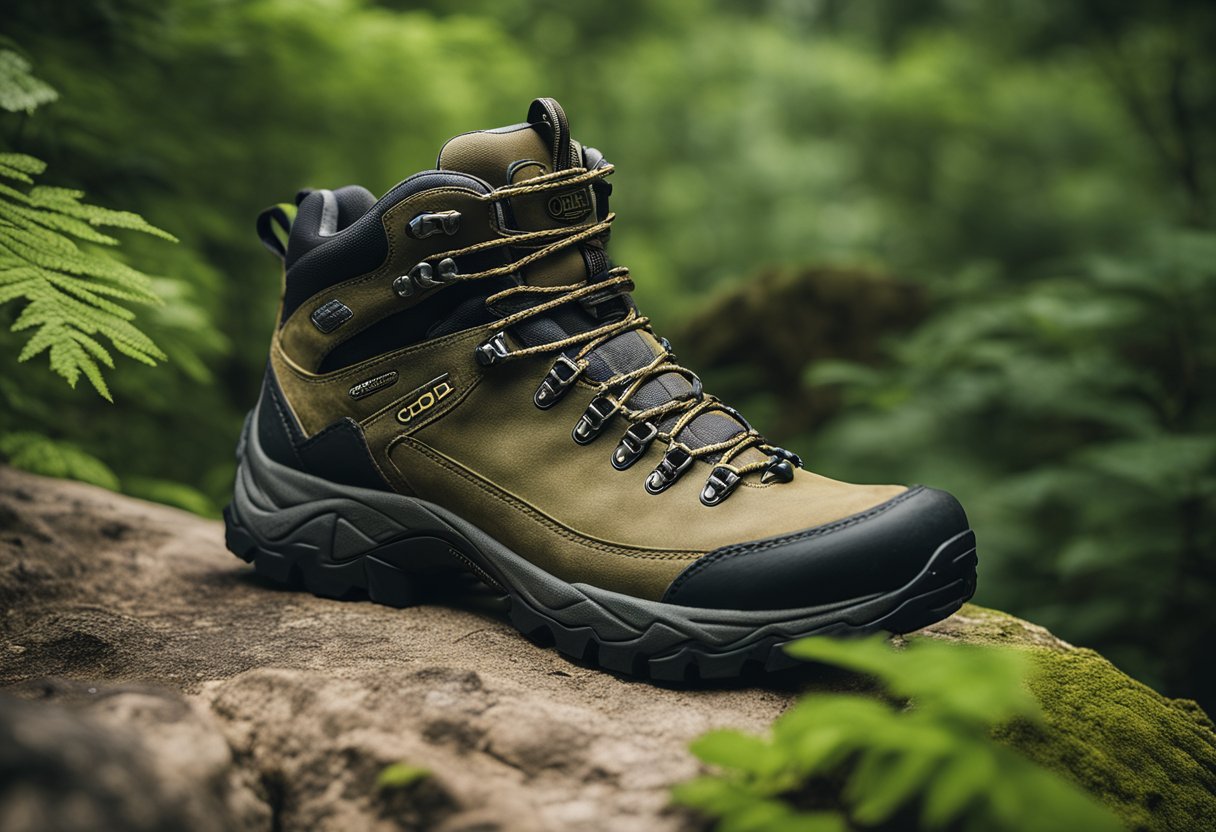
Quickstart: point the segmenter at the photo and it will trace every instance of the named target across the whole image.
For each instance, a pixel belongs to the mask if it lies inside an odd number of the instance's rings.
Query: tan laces
[[[595,383],[596,395],[573,432],[574,441],[585,444],[597,437],[607,422],[619,414],[631,424],[612,457],[612,464],[622,471],[634,463],[657,437],[668,444],[662,460],[646,479],[646,489],[655,495],[666,489],[697,459],[718,457],[700,498],[707,506],[720,504],[748,473],[763,472],[761,482],[787,482],[801,462],[795,454],[766,442],[735,409],[703,391],[695,372],[677,363],[666,341],[655,335],[649,320],[632,307],[621,319],[544,344],[514,348],[507,344],[506,329],[592,295],[620,296],[635,287],[627,267],[615,267],[577,283],[558,286],[515,285],[490,295],[485,302],[490,308],[503,300],[534,297],[538,302],[500,319],[497,333],[477,348],[477,361],[486,367],[544,353],[562,353],[535,396],[537,407],[548,408],[588,369],[590,354],[620,334],[643,329],[660,343],[662,352],[644,366]],[[586,241],[607,236],[616,215],[610,212],[604,219],[563,228],[524,232],[436,254],[429,261],[420,284],[425,287],[513,276],[527,266]],[[487,202],[596,182],[612,173],[612,165],[589,170],[582,168],[564,170],[493,190],[480,198]],[[743,428],[727,440],[693,448],[677,439],[698,416],[718,411],[740,423]],[[652,408],[632,408],[626,403],[648,382],[671,372],[687,379],[692,389]],[[508,264],[476,272],[458,273],[455,258],[528,243],[540,246]],[[750,447],[770,456],[743,464],[734,463]],[[674,416],[676,420],[665,433],[654,426]]]

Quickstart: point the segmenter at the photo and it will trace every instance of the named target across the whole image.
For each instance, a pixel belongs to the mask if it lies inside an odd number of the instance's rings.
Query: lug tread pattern
[[[363,598],[400,608],[424,601],[426,576],[437,571],[467,573],[505,593],[510,623],[523,634],[575,660],[619,673],[667,683],[729,678],[752,672],[777,671],[800,664],[781,649],[788,642],[807,635],[863,635],[879,631],[907,633],[949,616],[975,592],[977,564],[974,533],[968,529],[941,543],[917,576],[898,590],[797,610],[741,611],[687,607],[652,601],[561,580],[535,566],[462,519],[440,507],[412,497],[344,486],[277,463],[262,450],[250,419],[238,447],[239,466],[233,503],[224,510],[226,546],[267,580],[307,590],[319,596],[345,600]]]
[[[780,671],[800,664],[781,649],[796,638],[813,635],[860,636],[877,632],[908,633],[943,619],[959,609],[975,592],[977,563],[974,533],[968,530],[943,543],[920,574],[905,587],[883,596],[872,596],[849,605],[840,605],[806,621],[776,621],[759,626],[688,621],[690,626],[674,627],[670,621],[652,621],[642,628],[630,623],[628,614],[613,610],[567,584],[526,592],[505,581],[510,624],[537,644],[552,646],[570,659],[618,673],[666,683],[729,679],[747,674]],[[407,539],[375,544],[334,513],[313,514],[304,525],[327,525],[326,540],[357,534],[373,546],[370,552],[342,563],[322,562],[319,549],[291,534],[269,545],[260,543],[242,524],[233,506],[224,510],[227,547],[268,580],[303,588],[318,596],[343,600],[367,599],[398,608],[417,604],[421,595],[416,577],[394,562],[416,542]],[[450,548],[452,560],[484,581],[484,569],[469,569],[481,560],[447,541],[425,538],[433,545]]]

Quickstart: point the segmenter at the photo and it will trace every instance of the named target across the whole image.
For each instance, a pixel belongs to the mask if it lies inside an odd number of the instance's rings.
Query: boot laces
[[[654,334],[649,318],[640,314],[631,302],[622,318],[545,343],[515,348],[509,346],[504,335],[510,327],[544,315],[564,305],[598,295],[608,298],[627,294],[635,287],[628,268],[617,266],[577,283],[555,286],[515,285],[492,294],[484,301],[489,308],[510,299],[513,306],[531,299],[535,302],[498,320],[498,333],[478,347],[478,361],[484,365],[503,363],[542,354],[561,353],[549,377],[557,380],[553,401],[588,368],[591,353],[616,337],[635,330],[647,331],[660,345],[660,353],[645,365],[592,384],[596,395],[574,432],[574,440],[584,444],[595,438],[607,421],[618,414],[631,424],[612,458],[614,468],[627,469],[656,438],[668,443],[663,458],[646,480],[647,491],[656,494],[667,488],[698,458],[715,463],[700,499],[708,506],[723,502],[747,474],[760,473],[762,483],[789,481],[801,461],[796,454],[769,443],[733,408],[703,390],[697,374],[677,362],[667,341]],[[439,263],[436,284],[476,281],[516,275],[528,265],[590,240],[606,241],[616,213],[608,213],[603,219],[566,227],[519,233],[436,254],[427,259]],[[607,165],[591,170],[576,167],[495,189],[481,198],[488,202],[596,182],[611,174],[614,166]],[[700,416],[719,411],[742,426],[728,439],[694,447],[678,440],[682,432]],[[671,372],[687,379],[691,390],[652,407],[631,407],[629,401],[646,383]],[[450,263],[454,258],[531,243],[539,246],[511,263],[475,272],[458,273]],[[768,457],[744,463],[738,458],[753,447]],[[676,419],[666,431],[657,430],[656,423]],[[538,389],[537,406],[551,406],[542,403]]]

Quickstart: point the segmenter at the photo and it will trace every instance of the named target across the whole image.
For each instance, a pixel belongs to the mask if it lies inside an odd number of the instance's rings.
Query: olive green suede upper
[[[861,513],[905,491],[901,486],[851,486],[799,469],[791,482],[763,484],[758,476],[745,476],[729,498],[711,508],[699,498],[712,466],[699,458],[668,490],[652,495],[643,487],[647,475],[663,457],[667,441],[655,441],[633,466],[621,472],[610,464],[610,454],[629,423],[619,414],[587,446],[574,443],[570,432],[598,390],[581,378],[552,409],[538,409],[532,398],[554,361],[554,353],[531,355],[485,368],[476,361],[474,349],[500,329],[490,324],[412,345],[332,372],[319,372],[331,350],[383,319],[425,301],[444,286],[427,288],[402,299],[393,289],[393,280],[438,253],[562,226],[545,203],[556,192],[595,202],[590,186],[576,180],[566,191],[549,146],[534,129],[510,129],[455,137],[442,150],[440,164],[474,174],[493,187],[514,186],[510,212],[499,211],[494,200],[463,187],[441,187],[408,196],[382,216],[389,254],[377,269],[320,291],[289,315],[272,341],[271,365],[287,403],[307,436],[346,416],[361,424],[375,465],[394,490],[439,504],[472,522],[522,556],[567,582],[588,584],[648,599],[660,599],[676,575],[701,555],[723,546],[797,531]],[[520,279],[532,286],[560,287],[585,279],[587,272],[577,247],[536,259],[520,269]],[[405,231],[410,219],[425,211],[459,211],[463,220],[456,234],[413,239]],[[352,311],[351,319],[329,334],[310,321],[311,311],[336,299]],[[657,358],[663,350],[647,329],[636,330]],[[547,174],[548,190],[533,195],[527,182]],[[758,449],[748,449],[739,459],[767,459]],[[535,251],[526,238],[514,251]],[[502,159],[522,160],[507,168]]]
[[[721,546],[805,529],[861,512],[904,491],[902,486],[851,486],[799,469],[791,483],[765,485],[746,479],[728,501],[710,508],[700,503],[698,495],[711,466],[699,461],[667,491],[653,496],[642,487],[645,475],[662,458],[663,443],[654,443],[643,458],[627,471],[614,470],[608,458],[626,424],[623,418],[590,445],[577,445],[570,431],[593,396],[589,386],[580,384],[550,410],[538,410],[531,399],[552,361],[543,357],[526,358],[500,367],[483,368],[474,361],[473,348],[495,330],[486,326],[409,347],[333,373],[313,374],[288,360],[279,337],[272,348],[272,363],[286,399],[307,432],[313,433],[341,416],[352,416],[363,426],[373,459],[388,482],[400,492],[432,501],[463,516],[535,564],[568,582],[580,582],[656,600],[680,571],[699,556]],[[451,392],[403,425],[397,412],[427,392],[427,383],[446,375]],[[354,401],[348,392],[354,385],[392,370],[400,374],[396,384]]]

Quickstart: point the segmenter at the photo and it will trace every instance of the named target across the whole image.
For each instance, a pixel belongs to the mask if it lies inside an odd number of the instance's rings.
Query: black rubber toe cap
[[[663,602],[703,608],[746,610],[796,609],[893,591],[916,579],[937,550],[945,543],[970,528],[960,503],[950,493],[925,487],[915,487],[865,512],[803,531],[772,538],[727,546],[708,553],[681,572],[663,597]]]

